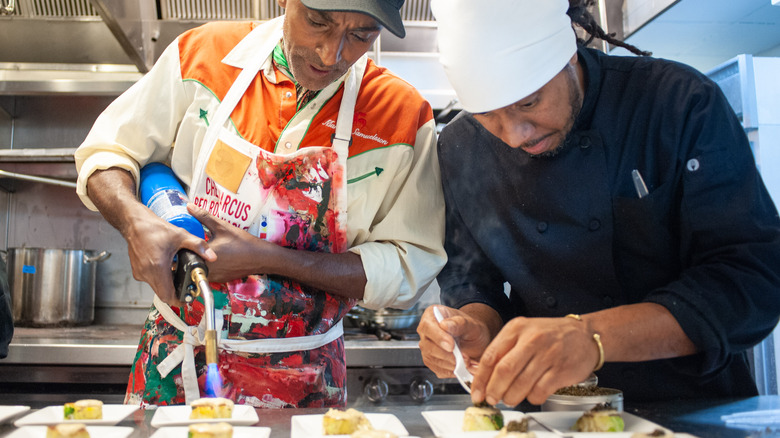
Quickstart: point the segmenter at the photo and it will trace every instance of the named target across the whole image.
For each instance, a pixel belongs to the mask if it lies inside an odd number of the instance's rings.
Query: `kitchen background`
[[[116,97],[146,73],[164,48],[182,31],[210,20],[269,19],[283,12],[273,0],[0,0],[0,171],[73,181],[77,178],[71,154],[86,135],[98,114]],[[780,0],[599,0],[594,12],[606,30],[656,56],[686,62],[720,82],[748,132],[760,168],[775,200],[780,202],[780,85]],[[0,248],[33,247],[104,250],[112,256],[97,266],[95,325],[141,324],[152,300],[151,288],[132,279],[125,243],[119,234],[96,213],[85,209],[71,188],[0,175]],[[408,33],[403,41],[384,31],[370,55],[417,87],[432,104],[439,120],[445,122],[460,109],[436,59],[436,29],[427,0],[407,0],[402,10]],[[774,335],[755,350],[756,374],[763,393],[778,394]],[[428,303],[438,299],[435,284],[425,298]]]

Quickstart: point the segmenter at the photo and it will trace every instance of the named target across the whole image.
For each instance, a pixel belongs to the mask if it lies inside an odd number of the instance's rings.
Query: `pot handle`
[[[100,262],[105,260],[109,258],[111,254],[110,252],[103,250],[105,251],[102,251],[96,255],[91,257],[89,256],[85,253],[83,256],[83,262],[86,263]]]

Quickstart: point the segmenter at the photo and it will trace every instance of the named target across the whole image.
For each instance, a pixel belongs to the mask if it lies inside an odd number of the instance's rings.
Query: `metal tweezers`
[[[524,417],[535,422],[547,431],[552,433],[560,437],[565,438],[573,438],[573,435],[568,435],[561,431],[555,428],[548,426],[540,421],[534,417],[530,415],[526,414]]]

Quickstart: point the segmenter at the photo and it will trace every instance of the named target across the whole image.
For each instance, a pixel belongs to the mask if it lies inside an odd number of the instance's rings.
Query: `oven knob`
[[[389,390],[388,384],[382,379],[378,377],[373,377],[368,381],[364,387],[364,393],[368,399],[372,402],[376,403],[386,400]]]
[[[428,379],[421,377],[415,377],[411,382],[409,388],[409,394],[411,398],[415,401],[419,403],[423,403],[429,400],[432,396],[434,392],[434,388],[432,383]]]

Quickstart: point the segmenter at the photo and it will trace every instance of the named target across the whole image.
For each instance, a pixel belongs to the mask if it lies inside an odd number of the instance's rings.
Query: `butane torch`
[[[140,174],[140,189],[141,201],[157,215],[172,224],[183,228],[197,237],[205,239],[204,229],[198,220],[188,213],[186,207],[188,200],[181,184],[168,166],[160,163],[150,163],[142,168]],[[186,249],[180,249],[172,266],[174,286],[181,301],[189,303],[198,296],[203,296],[205,325],[205,351],[207,364],[217,364],[217,345],[213,295],[207,278],[208,269],[203,259],[193,251]]]

